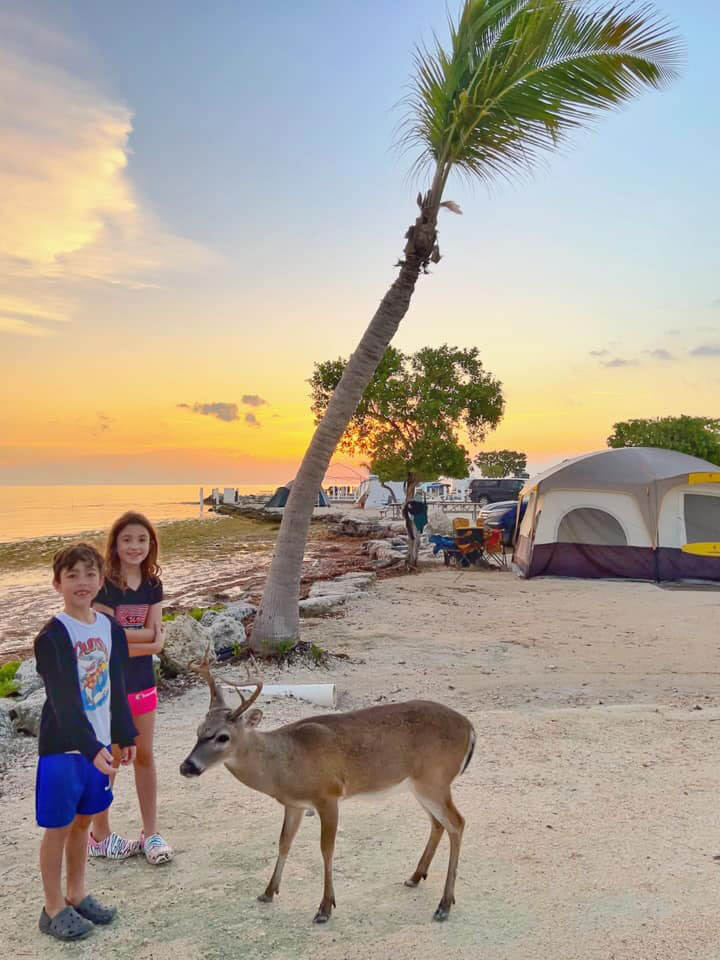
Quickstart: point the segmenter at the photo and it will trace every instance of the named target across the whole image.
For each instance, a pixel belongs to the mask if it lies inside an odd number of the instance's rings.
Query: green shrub
[[[0,697],[6,697],[19,690],[19,685],[14,679],[15,675],[20,667],[20,661],[9,661],[0,667]]]

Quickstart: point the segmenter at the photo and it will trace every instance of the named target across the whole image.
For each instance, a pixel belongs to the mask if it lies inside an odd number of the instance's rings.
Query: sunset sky
[[[406,178],[412,160],[391,150],[414,42],[446,35],[444,2],[434,0],[321,0],[251,4],[232,0],[127,2],[0,0],[0,348],[3,370],[0,415],[0,483],[157,482],[271,483],[292,476],[312,432],[307,383],[314,362],[350,354],[394,274],[419,184]],[[444,342],[481,348],[484,363],[504,384],[508,412],[485,446],[526,450],[533,468],[603,445],[617,419],[675,414],[720,414],[720,218],[717,53],[720,10],[712,0],[657,0],[688,43],[683,79],[608,117],[526,178],[488,190],[455,181],[445,194],[462,205],[464,216],[442,215],[439,235],[444,258],[420,284],[395,344],[407,351]]]

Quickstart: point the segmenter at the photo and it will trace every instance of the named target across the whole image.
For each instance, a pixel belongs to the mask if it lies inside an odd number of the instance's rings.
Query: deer
[[[449,834],[450,852],[444,892],[433,918],[445,922],[455,901],[455,884],[465,820],[454,805],[450,785],[468,766],[475,750],[476,733],[468,718],[448,707],[433,701],[415,700],[305,718],[266,732],[257,731],[263,712],[253,706],[263,688],[262,682],[253,680],[254,691],[246,698],[237,686],[242,703],[233,709],[226,704],[221,686],[214,680],[207,657],[193,668],[206,679],[210,692],[210,706],[197,731],[197,742],[179,768],[182,777],[196,777],[220,763],[245,786],[276,799],[285,809],[275,869],[259,901],[270,904],[279,892],[283,871],[293,841],[307,811],[317,811],[321,827],[320,847],[324,865],[323,895],[313,922],[320,924],[328,922],[336,905],[332,869],[340,801],[359,795],[385,792],[401,785],[409,786],[430,819],[430,836],[413,874],[404,883],[414,889],[426,876],[444,831]]]

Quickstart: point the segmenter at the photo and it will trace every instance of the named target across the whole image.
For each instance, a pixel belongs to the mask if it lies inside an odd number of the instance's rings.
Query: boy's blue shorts
[[[84,755],[63,753],[39,756],[36,780],[36,817],[38,825],[45,828],[61,828],[71,823],[77,815],[94,815],[108,808],[112,802],[113,796],[108,776],[101,773]]]

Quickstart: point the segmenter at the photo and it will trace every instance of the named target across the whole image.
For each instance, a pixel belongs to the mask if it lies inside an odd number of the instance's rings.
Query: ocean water
[[[131,509],[145,513],[152,522],[186,519],[200,516],[199,485],[116,485],[0,486],[0,543],[105,529],[122,513]],[[242,495],[271,493],[278,484],[234,484]],[[204,496],[209,496],[214,484],[205,484],[203,488]]]

